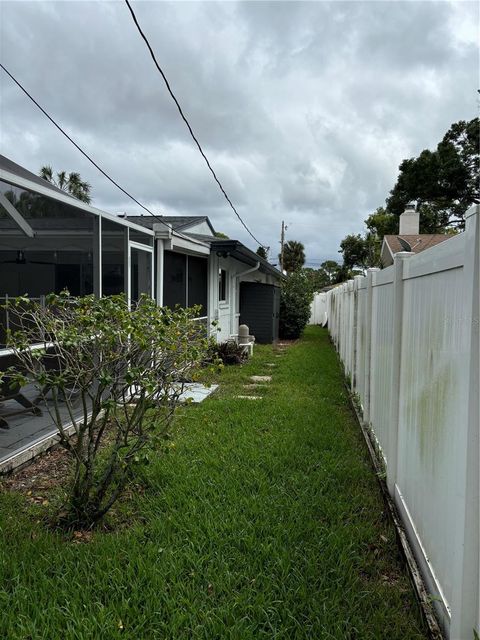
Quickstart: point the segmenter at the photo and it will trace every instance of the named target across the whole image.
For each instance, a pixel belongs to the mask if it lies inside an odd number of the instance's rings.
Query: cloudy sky
[[[479,17],[477,2],[146,2],[133,2],[136,13],[176,94],[226,190],[255,237],[278,253],[281,220],[288,225],[287,238],[304,242],[309,265],[330,258],[339,259],[338,244],[346,234],[361,232],[364,218],[383,203],[395,181],[400,161],[428,147],[434,148],[452,122],[475,117],[478,111]],[[193,143],[145,48],[123,2],[0,2],[0,53],[3,64],[102,167],[141,201],[158,213],[208,215],[217,229],[256,248],[224,200]],[[140,210],[90,165],[0,70],[0,152],[36,173],[43,164],[79,173],[92,184],[94,206],[113,212]]]

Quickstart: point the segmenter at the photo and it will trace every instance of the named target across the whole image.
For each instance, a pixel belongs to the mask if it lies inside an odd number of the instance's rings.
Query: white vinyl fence
[[[320,325],[325,326],[327,319],[327,293],[315,293],[314,298],[311,304],[310,309],[310,314],[309,325]]]
[[[327,308],[329,330],[362,409],[364,422],[370,429],[386,468],[388,489],[396,505],[446,636],[453,640],[472,640],[480,625],[479,540],[479,414],[480,400],[479,365],[479,258],[480,236],[479,205],[467,212],[466,231],[418,255],[404,252],[396,255],[394,265],[383,270],[373,269],[327,293]]]

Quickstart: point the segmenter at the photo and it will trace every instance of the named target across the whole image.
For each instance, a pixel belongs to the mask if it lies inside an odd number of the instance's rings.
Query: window
[[[228,281],[227,276],[227,272],[223,269],[219,269],[219,302],[227,302],[228,288],[227,283]]]

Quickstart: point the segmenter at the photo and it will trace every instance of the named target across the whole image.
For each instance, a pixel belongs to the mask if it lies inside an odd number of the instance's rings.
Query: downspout
[[[240,313],[239,304],[239,286],[238,288],[240,278],[245,276],[256,271],[260,268],[260,261],[258,261],[255,266],[248,269],[235,275],[235,301],[234,305],[231,305],[231,329],[230,333],[233,334],[235,319],[235,315],[238,301],[238,308]]]

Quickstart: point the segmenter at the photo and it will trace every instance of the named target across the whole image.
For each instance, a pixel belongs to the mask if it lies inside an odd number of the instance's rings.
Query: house
[[[211,332],[220,342],[238,333],[239,324],[247,324],[258,342],[272,342],[278,338],[279,299],[279,285],[284,276],[278,270],[239,241],[217,238],[213,227],[207,216],[178,217],[162,216],[162,223],[150,216],[128,216],[128,220],[154,230],[158,274],[156,296],[160,305],[174,307],[176,303],[185,306],[201,305],[203,311],[199,319],[205,320]]]
[[[198,318],[219,341],[238,333],[239,322],[247,322],[255,336],[255,323],[259,328],[260,339],[274,341],[278,333],[278,285],[283,277],[278,270],[238,241],[218,239],[207,216],[117,216],[102,211],[73,197],[5,157],[0,155],[0,305],[8,297],[27,294],[31,297],[40,299],[47,294],[68,289],[72,295],[94,294],[99,296],[125,293],[129,300],[137,300],[143,292],[155,297],[159,305],[188,307],[199,305],[201,310]],[[5,332],[8,320],[4,310],[0,316],[0,350],[5,344]],[[210,326],[214,320],[218,327]],[[270,324],[270,331],[263,330]]]
[[[104,296],[124,293],[129,301],[135,301],[144,293],[156,298],[159,305],[188,307],[198,305],[200,310],[196,321],[203,323],[206,331],[220,342],[238,333],[239,322],[246,322],[254,335],[258,332],[259,341],[272,341],[278,333],[278,285],[283,277],[279,271],[238,241],[218,239],[207,216],[178,216],[174,217],[120,216],[109,214],[77,199],[0,154],[0,372],[12,364],[12,351],[6,347],[6,329],[14,324],[14,312],[2,308],[8,298],[26,294],[42,303],[48,293],[68,290],[71,294]],[[36,404],[36,393],[32,384],[13,391],[0,384],[0,468],[2,472],[24,463],[56,442],[57,430],[47,409]],[[73,429],[71,418],[65,409],[62,419],[67,433]]]
[[[395,254],[404,251],[418,253],[447,240],[453,236],[446,234],[419,234],[419,213],[413,205],[407,205],[406,210],[400,216],[399,235],[385,235],[383,239],[381,250],[381,261],[383,267],[387,267],[393,264]]]

